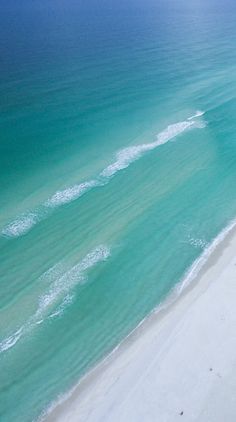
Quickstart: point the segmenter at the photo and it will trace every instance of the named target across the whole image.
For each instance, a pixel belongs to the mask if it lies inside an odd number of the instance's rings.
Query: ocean
[[[175,287],[180,285],[189,269],[214,240],[236,217],[236,49],[236,6],[233,1],[207,0],[138,0],[116,1],[37,0],[7,1],[1,1],[0,49],[0,116],[1,130],[0,153],[0,367],[0,417],[2,422],[23,421],[37,421],[95,365],[105,357],[148,315],[167,299]]]

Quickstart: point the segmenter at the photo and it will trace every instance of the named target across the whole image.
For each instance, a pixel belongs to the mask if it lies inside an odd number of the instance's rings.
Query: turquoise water
[[[54,2],[25,0],[19,4],[3,2],[1,8],[0,45],[1,63],[0,74],[1,112],[0,173],[1,183],[0,248],[1,252],[0,317],[0,411],[2,421],[35,421],[58,396],[68,391],[96,363],[114,348],[139,322],[165,299],[193,262],[217,235],[236,215],[235,183],[236,179],[236,51],[236,8],[233,2],[207,1],[166,1],[86,2],[62,0]]]

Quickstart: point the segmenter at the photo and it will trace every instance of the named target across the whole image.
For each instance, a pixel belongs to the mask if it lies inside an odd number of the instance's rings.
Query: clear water
[[[205,247],[236,215],[235,183],[236,179],[236,51],[236,7],[233,1],[150,1],[83,1],[62,0],[52,1],[1,2],[0,49],[1,58],[0,77],[1,113],[0,170],[1,194],[0,237],[1,264],[0,295],[0,409],[2,421],[34,421],[59,395],[68,391],[83,374],[111,350],[149,313],[164,299]]]

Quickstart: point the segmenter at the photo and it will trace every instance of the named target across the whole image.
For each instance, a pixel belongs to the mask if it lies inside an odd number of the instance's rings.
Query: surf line
[[[206,123],[200,118],[204,115],[204,111],[196,111],[196,113],[183,121],[172,124],[158,134],[153,142],[127,147],[120,150],[115,154],[115,160],[109,165],[101,171],[97,177],[91,180],[76,184],[63,190],[59,190],[55,193],[45,202],[35,209],[25,212],[9,223],[3,228],[1,233],[4,237],[11,238],[22,236],[31,230],[36,224],[45,219],[51,214],[53,210],[61,206],[76,200],[94,188],[105,186],[116,173],[127,168],[131,164],[142,157],[146,153],[159,147],[174,139],[178,136],[190,129],[200,129],[205,127]]]
[[[70,269],[63,273],[63,268],[59,268],[58,272],[54,271],[55,266],[40,277],[44,279],[48,280],[50,284],[48,289],[39,297],[37,310],[23,325],[14,332],[0,342],[0,354],[12,348],[24,335],[28,334],[37,326],[48,320],[62,315],[67,307],[71,304],[74,298],[76,286],[84,284],[89,280],[88,274],[91,269],[102,262],[105,262],[111,255],[111,248],[101,244],[93,249],[78,263]]]

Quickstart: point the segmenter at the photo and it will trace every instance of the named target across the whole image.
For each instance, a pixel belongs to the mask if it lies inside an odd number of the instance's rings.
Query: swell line
[[[45,274],[44,274],[43,279],[46,279],[50,284],[50,285],[47,291],[38,298],[38,307],[34,315],[23,325],[12,334],[0,342],[0,353],[6,351],[14,346],[20,339],[24,335],[30,332],[34,328],[42,323],[49,318],[53,318],[62,314],[66,308],[73,300],[74,293],[73,289],[76,285],[85,283],[87,279],[87,272],[93,267],[100,262],[106,261],[111,254],[110,249],[106,246],[100,245],[87,254],[80,262],[69,270],[63,273],[63,269],[59,266],[54,267]]]
[[[142,157],[145,153],[165,144],[188,130],[196,128],[205,128],[205,122],[199,118],[204,115],[204,111],[197,111],[194,115],[187,118],[187,120],[170,125],[156,136],[156,140],[152,142],[133,146],[122,149],[116,153],[114,162],[109,165],[101,171],[97,177],[91,180],[80,183],[62,190],[59,190],[55,193],[44,203],[36,209],[22,214],[5,226],[2,230],[2,235],[9,238],[18,237],[27,233],[39,222],[47,218],[54,209],[76,200],[94,188],[101,187],[107,184],[111,178],[115,176],[116,173],[127,168],[131,164]]]

